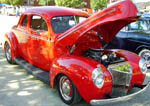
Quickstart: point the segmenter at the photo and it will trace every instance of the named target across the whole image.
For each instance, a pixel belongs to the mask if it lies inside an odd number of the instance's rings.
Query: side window
[[[139,30],[139,21],[135,21],[137,22],[132,22],[129,26],[129,30]]]
[[[25,26],[26,28],[28,20],[28,16],[25,16],[22,22],[22,26]]]
[[[47,31],[48,31],[47,23],[46,22],[42,17],[38,16],[32,16],[31,22],[31,26],[30,27],[34,30]]]
[[[134,22],[129,25],[129,29],[131,30],[142,31],[148,31],[149,29],[149,24],[147,20],[141,20]]]

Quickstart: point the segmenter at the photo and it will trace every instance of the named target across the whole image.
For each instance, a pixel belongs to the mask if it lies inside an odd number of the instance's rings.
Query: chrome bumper
[[[124,96],[115,98],[107,99],[99,99],[101,100],[94,99],[90,101],[90,104],[93,105],[102,105],[115,103],[125,101],[127,101],[131,99],[137,95],[139,95],[143,93],[145,92],[143,91],[147,91],[146,90],[150,85],[150,83],[148,83],[145,87],[137,92]]]

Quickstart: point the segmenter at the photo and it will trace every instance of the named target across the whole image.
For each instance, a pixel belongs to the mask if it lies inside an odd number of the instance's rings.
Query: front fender
[[[13,32],[10,32],[6,33],[4,37],[4,41],[2,46],[4,51],[5,51],[5,43],[8,42],[10,44],[11,48],[12,56],[12,60],[16,58],[17,57],[19,57],[18,47],[17,49],[18,42],[14,33]]]
[[[91,59],[79,56],[66,56],[55,60],[53,63],[52,67],[50,71],[50,84],[53,89],[54,87],[54,83],[56,76],[60,74],[64,74],[68,76],[72,81],[74,83],[80,94],[87,102],[91,102],[89,101],[96,98],[98,99],[105,98],[106,93],[107,94],[111,94],[112,86],[112,78],[109,72],[104,66],[97,62]],[[104,80],[105,78],[104,86],[100,89],[97,88],[94,84],[92,80],[92,71],[99,66],[104,74]]]

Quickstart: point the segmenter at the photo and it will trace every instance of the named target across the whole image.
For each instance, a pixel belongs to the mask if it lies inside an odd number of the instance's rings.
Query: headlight
[[[94,83],[97,88],[102,88],[102,87],[104,83],[104,75],[100,68],[98,68],[94,69],[94,71],[92,73],[92,79]]]
[[[139,62],[139,66],[141,70],[141,71],[144,75],[147,71],[148,70],[147,63],[144,59],[141,59]]]

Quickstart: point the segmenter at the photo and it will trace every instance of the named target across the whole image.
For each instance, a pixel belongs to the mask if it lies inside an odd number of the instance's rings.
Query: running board
[[[15,62],[26,70],[27,70],[28,73],[32,74],[42,81],[47,84],[50,84],[49,77],[49,72],[47,71],[45,71],[31,64],[25,60],[21,58],[15,58],[14,62],[15,60]]]

